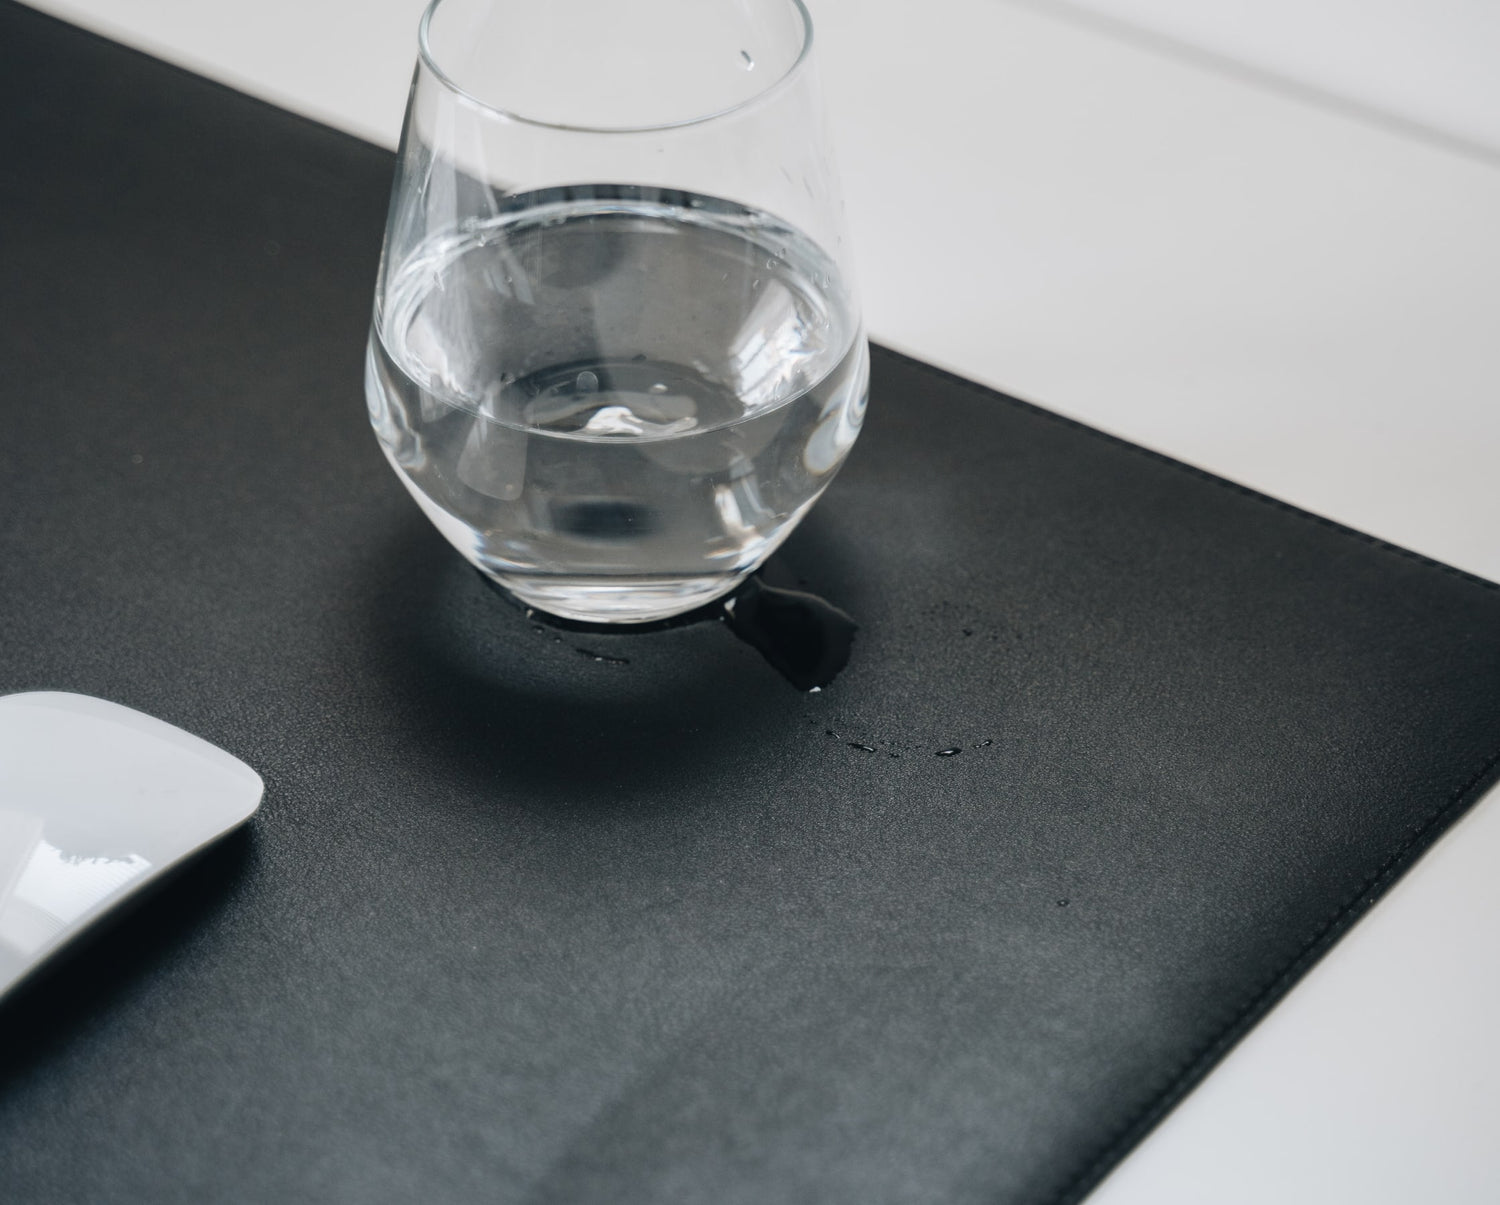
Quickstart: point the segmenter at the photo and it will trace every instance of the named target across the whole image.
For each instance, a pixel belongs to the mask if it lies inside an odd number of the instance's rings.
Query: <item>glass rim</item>
[[[783,73],[757,92],[736,103],[708,113],[674,121],[628,126],[598,126],[542,120],[483,100],[461,86],[439,65],[430,45],[429,34],[432,19],[445,0],[430,0],[421,17],[418,29],[419,62],[448,91],[491,116],[541,129],[594,135],[639,134],[673,130],[714,121],[756,106],[783,88],[802,71],[810,56],[814,39],[814,28],[810,13],[803,0],[786,0],[795,10],[802,23],[802,43],[796,58]]]

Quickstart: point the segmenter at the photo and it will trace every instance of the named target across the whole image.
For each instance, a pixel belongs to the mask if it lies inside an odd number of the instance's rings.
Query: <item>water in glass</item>
[[[785,537],[833,478],[859,432],[867,394],[867,353],[852,300],[831,258],[795,229],[765,213],[704,196],[639,187],[574,186],[508,199],[451,231],[424,239],[401,264],[389,265],[370,341],[366,389],[373,423],[389,461],[421,507],[452,544],[524,601],[558,615],[586,619],[647,620],[682,611],[728,591]]]

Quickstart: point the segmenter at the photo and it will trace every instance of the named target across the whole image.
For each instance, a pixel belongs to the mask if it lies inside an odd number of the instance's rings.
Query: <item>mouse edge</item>
[[[207,760],[240,779],[245,784],[248,804],[234,822],[220,831],[227,833],[250,819],[259,808],[264,796],[264,782],[259,773],[242,760],[220,747],[184,729],[142,711],[98,697],[74,692],[39,690],[0,695],[0,714],[11,708],[41,708],[118,724],[148,737],[164,741],[182,751]]]

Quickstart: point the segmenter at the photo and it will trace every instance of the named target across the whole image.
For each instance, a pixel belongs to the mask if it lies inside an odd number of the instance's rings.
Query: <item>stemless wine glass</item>
[[[868,357],[850,272],[843,214],[811,56],[812,23],[801,0],[435,0],[424,15],[379,276],[366,369],[370,418],[390,463],[431,521],[468,559],[528,605],[574,620],[644,622],[687,611],[729,591],[774,550],[826,488],[858,435],[867,399]]]

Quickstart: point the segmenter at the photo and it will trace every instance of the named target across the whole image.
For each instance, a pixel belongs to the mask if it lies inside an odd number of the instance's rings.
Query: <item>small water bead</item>
[[[959,754],[962,750],[957,747],[952,747],[937,751],[934,756],[943,757],[950,757]]]
[[[575,382],[575,386],[578,392],[585,393],[597,392],[599,385],[599,378],[594,372],[586,370],[579,373]]]
[[[597,663],[625,666],[631,664],[628,658],[604,654],[583,648],[576,648],[577,653]]]
[[[653,394],[665,394],[668,390],[668,386],[664,383],[659,382],[652,384],[649,388],[649,392]]]
[[[740,56],[743,61],[746,71],[754,70],[755,64],[754,59],[747,50],[741,49]]]

